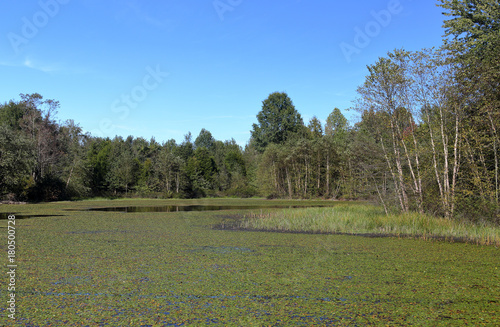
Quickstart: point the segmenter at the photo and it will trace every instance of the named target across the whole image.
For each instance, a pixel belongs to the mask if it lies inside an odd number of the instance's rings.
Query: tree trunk
[[[327,154],[326,167],[326,196],[329,197],[330,193],[330,154],[328,150]]]
[[[72,175],[75,164],[76,163],[74,163],[71,168],[66,184],[66,187],[65,188],[67,189],[69,185]]]
[[[317,181],[317,188],[318,192],[317,190],[318,195],[320,195],[320,190],[321,186],[320,181],[321,183],[321,166],[322,165],[318,164]]]
[[[428,113],[424,116],[427,118],[427,122],[429,127],[429,132],[431,144],[432,153],[433,157],[433,163],[434,171],[440,194],[441,204],[444,212],[446,212],[446,202],[444,197],[444,193],[442,184],[438,169],[437,160],[437,155],[436,148],[434,140],[434,134],[433,134],[431,122],[429,114]]]
[[[277,173],[275,165],[275,164],[274,160],[272,163],[273,169],[272,171],[273,175],[275,190],[278,194],[279,192],[279,190],[277,178]]]
[[[307,159],[305,159],[305,175],[304,192],[304,197],[307,197],[308,178],[308,173],[309,167]]]
[[[178,171],[176,174],[176,193],[179,193],[180,182],[179,173]]]
[[[454,160],[452,178],[452,183],[450,197],[450,217],[453,217],[454,213],[455,197],[455,189],[457,176],[458,174],[460,161],[459,144],[460,137],[459,132],[459,122],[458,113],[455,113],[455,131],[454,154]]]
[[[377,183],[373,175],[371,175],[372,178],[375,186],[376,188],[377,193],[382,204],[384,208],[386,215],[388,215],[388,210],[382,196],[380,191],[379,190]],[[365,168],[365,171],[368,177],[368,170],[367,172]]]
[[[495,166],[495,202],[498,206],[499,202],[499,166],[498,151],[498,147],[497,143],[498,137],[495,125],[493,120],[491,116],[491,113],[488,109],[488,118],[490,122],[491,126],[492,133],[493,139],[493,146]]]
[[[397,145],[396,135],[395,131],[394,124],[392,117],[391,118],[391,129],[393,141],[393,149],[395,157],[397,171],[398,173],[399,185],[399,189],[401,193],[402,203],[402,210],[405,212],[409,211],[408,210],[408,200],[406,192],[406,190],[404,182],[404,177],[401,162],[400,153],[399,149]]]
[[[443,176],[443,187],[444,195],[445,217],[450,219],[450,203],[449,199],[450,193],[449,168],[448,147],[448,139],[445,133],[444,128],[445,124],[443,112],[441,106],[439,108],[440,121],[440,125],[441,135],[443,147],[443,157],[444,161]]]
[[[291,200],[292,197],[292,187],[289,173],[288,168],[289,167],[285,167],[286,178],[288,187],[288,195]]]
[[[396,194],[400,203],[402,210],[404,210],[404,205],[402,197],[400,192],[399,187],[397,180],[396,175],[393,170],[392,165],[389,158],[386,150],[384,145],[382,136],[381,135],[380,140],[381,144],[388,167],[391,174],[392,175],[395,188]]]
[[[166,177],[167,191],[168,192],[170,192],[170,183],[171,171],[169,168],[168,173]]]
[[[416,174],[415,174],[409,152],[400,131],[398,126],[398,132],[400,135],[402,145],[403,144],[411,175],[413,180],[414,188],[414,193],[418,196],[418,201],[417,205],[420,213],[423,213],[423,198],[421,184],[422,186],[420,171],[419,159],[417,142],[413,128],[413,122],[410,118],[409,122],[411,127],[411,132],[414,146],[415,156],[415,166]]]

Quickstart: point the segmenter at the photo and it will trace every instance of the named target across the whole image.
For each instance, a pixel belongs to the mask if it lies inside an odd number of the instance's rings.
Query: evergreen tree
[[[275,92],[269,95],[267,99],[263,101],[262,109],[257,116],[258,124],[253,124],[253,129],[251,132],[252,141],[257,149],[262,153],[269,144],[283,144],[294,134],[299,134],[304,132],[304,124],[301,116],[297,111],[291,100],[286,93]]]

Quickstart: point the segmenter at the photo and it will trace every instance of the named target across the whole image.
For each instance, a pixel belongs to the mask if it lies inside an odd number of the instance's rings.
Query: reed
[[[400,214],[385,214],[382,208],[370,205],[348,204],[342,204],[331,208],[284,209],[280,211],[270,212],[253,212],[245,216],[246,219],[242,220],[239,227],[245,229],[294,232],[329,233],[364,234],[381,235],[430,239],[441,239],[449,241],[459,241],[478,244],[500,246],[500,227],[488,224],[475,224],[465,221],[451,220],[413,212]]]

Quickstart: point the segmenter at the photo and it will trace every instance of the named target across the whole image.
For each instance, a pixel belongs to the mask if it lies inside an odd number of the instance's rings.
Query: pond
[[[327,207],[327,205],[274,205],[272,206],[246,205],[173,205],[168,205],[164,206],[124,206],[106,207],[78,208],[64,209],[64,211],[94,211],[111,212],[134,213],[161,212],[173,212],[204,211],[242,210],[263,209],[298,208],[319,207]],[[9,215],[15,215],[17,219],[37,218],[46,217],[63,216],[61,215],[22,215],[10,212],[11,213],[0,213],[0,220],[7,220]]]
[[[23,219],[32,218],[51,217],[64,216],[62,215],[21,215],[13,213],[0,213],[0,220],[7,220],[10,215],[15,215],[16,220]]]
[[[285,205],[267,206],[246,206],[224,205],[169,205],[165,206],[134,206],[112,207],[100,207],[81,209],[66,209],[70,211],[97,211],[116,212],[133,213],[156,212],[175,212],[198,211],[211,211],[234,210],[268,209],[277,208],[296,208],[319,207],[327,207],[324,205],[290,206]]]

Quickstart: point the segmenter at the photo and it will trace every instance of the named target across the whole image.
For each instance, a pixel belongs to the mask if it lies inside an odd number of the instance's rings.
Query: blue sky
[[[202,128],[209,130],[217,140],[235,139],[242,147],[248,142],[252,126],[264,100],[273,91],[287,92],[306,124],[314,115],[323,121],[336,106],[354,123],[358,118],[357,114],[348,110],[356,96],[356,90],[367,74],[366,67],[395,48],[413,50],[440,45],[443,33],[441,8],[432,0],[362,0],[344,1],[322,0],[181,0],[145,1],[133,0],[52,0],[28,1],[2,1],[0,24],[0,102],[19,99],[19,93],[39,93],[46,98],[60,101],[59,120],[73,119],[85,130],[96,136],[132,135],[162,142],[172,138],[180,142],[189,131],[196,137]]]

